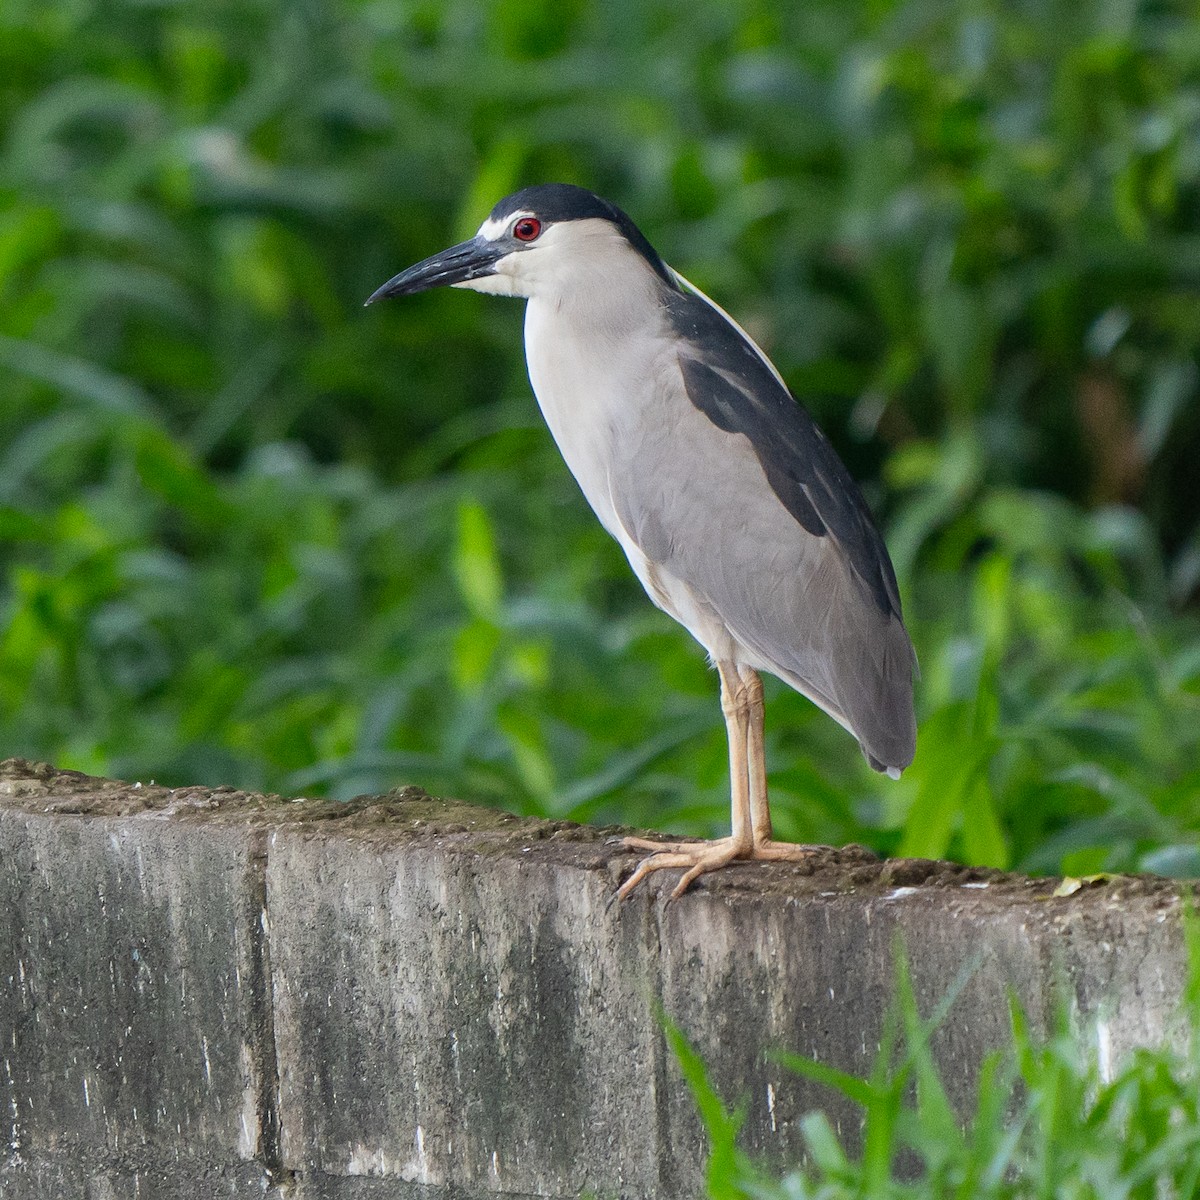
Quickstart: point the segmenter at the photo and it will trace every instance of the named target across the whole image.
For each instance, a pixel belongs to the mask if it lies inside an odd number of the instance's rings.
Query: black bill
[[[414,294],[434,287],[451,285],[494,274],[494,264],[511,249],[479,236],[451,247],[412,266],[394,277],[375,291],[364,304],[369,305],[379,299]]]

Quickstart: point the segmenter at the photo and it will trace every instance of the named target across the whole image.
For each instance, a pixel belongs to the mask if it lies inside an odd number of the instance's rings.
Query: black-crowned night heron
[[[554,183],[527,188],[499,201],[475,237],[418,263],[379,288],[367,302],[447,285],[527,299],[525,345],[530,384],[558,447],[601,523],[619,543],[652,601],[691,631],[717,667],[730,746],[732,836],[715,841],[666,843],[625,838],[628,847],[651,851],[617,893],[623,898],[652,870],[684,868],[675,897],[702,873],[742,860],[799,860],[812,848],[772,841],[768,803],[760,670],[769,670],[815,703],[856,737],[871,767],[897,778],[914,757],[913,649],[904,626],[894,570],[868,506],[841,460],[759,347],[723,310],[668,267],[625,213],[583,188]]]

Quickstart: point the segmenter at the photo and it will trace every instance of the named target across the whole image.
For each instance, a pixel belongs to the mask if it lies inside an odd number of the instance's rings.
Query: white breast
[[[622,344],[583,327],[555,305],[533,298],[528,303],[525,324],[525,346],[530,381],[542,414],[563,457],[596,514],[610,534],[619,538],[619,525],[610,494],[610,465],[621,422],[629,418],[628,404],[637,404],[638,379],[644,380],[660,347],[646,339],[644,355],[630,354],[628,338]]]
[[[631,438],[668,436],[680,415],[696,417],[685,397],[674,350],[665,325],[656,333],[652,320],[631,336],[627,330],[608,329],[596,313],[586,313],[580,321],[561,307],[535,298],[529,301],[525,325],[526,356],[531,384],[543,416],[566,463],[603,526],[617,540],[652,601],[688,629],[714,658],[746,661],[746,654],[711,607],[685,582],[647,558],[620,520],[612,489],[620,485],[621,465],[614,463],[614,454],[628,451]]]

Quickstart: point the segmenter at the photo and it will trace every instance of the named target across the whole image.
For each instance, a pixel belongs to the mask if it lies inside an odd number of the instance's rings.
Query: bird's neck
[[[602,345],[615,350],[632,340],[654,336],[663,319],[662,282],[648,270],[632,272],[615,269],[609,272],[597,267],[568,281],[564,286],[547,288],[529,299],[526,321],[527,342],[532,327],[535,334],[566,340],[580,347]]]

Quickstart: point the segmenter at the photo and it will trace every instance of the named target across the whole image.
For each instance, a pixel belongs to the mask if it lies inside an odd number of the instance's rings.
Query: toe
[[[679,854],[661,852],[652,855],[641,862],[630,876],[616,892],[618,899],[624,900],[651,872],[668,868],[691,865],[693,859]]]

